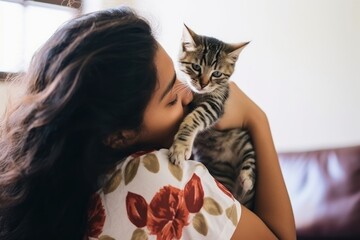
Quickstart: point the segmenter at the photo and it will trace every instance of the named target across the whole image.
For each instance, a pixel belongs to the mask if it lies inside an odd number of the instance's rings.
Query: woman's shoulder
[[[186,161],[179,165],[175,165],[170,162],[168,156],[169,152],[168,149],[160,149],[158,150],[137,152],[129,156],[123,161],[117,165],[108,173],[104,179],[101,191],[107,194],[116,190],[118,191],[126,189],[135,189],[141,186],[143,193],[153,192],[165,185],[178,188],[184,188],[191,180],[200,179],[202,185],[210,181],[210,184],[217,183],[211,176],[206,168],[202,163],[191,160]]]
[[[127,236],[131,238],[134,234],[140,234],[151,238],[160,235],[165,238],[170,238],[199,239],[220,239],[221,235],[231,237],[239,220],[241,212],[240,205],[225,188],[212,177],[202,163],[189,160],[178,166],[174,165],[169,161],[167,149],[161,149],[156,151],[137,153],[130,156],[113,170],[109,175],[108,180],[99,193],[97,197],[104,209],[104,220],[101,227],[102,231],[94,237],[107,233],[114,238]],[[114,223],[121,222],[121,227]]]

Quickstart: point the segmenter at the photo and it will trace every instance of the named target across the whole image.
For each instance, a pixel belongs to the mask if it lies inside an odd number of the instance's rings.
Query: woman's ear
[[[108,146],[114,149],[121,149],[126,148],[132,145],[136,142],[137,136],[138,135],[135,130],[119,130],[115,132],[114,132],[104,139],[103,143],[107,146]]]

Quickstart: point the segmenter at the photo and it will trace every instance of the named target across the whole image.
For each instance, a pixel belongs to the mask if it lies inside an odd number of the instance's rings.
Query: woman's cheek
[[[184,113],[183,108],[181,104],[178,104],[176,107],[176,111],[174,111],[174,115],[173,119],[174,125],[178,126],[182,121],[184,117]]]

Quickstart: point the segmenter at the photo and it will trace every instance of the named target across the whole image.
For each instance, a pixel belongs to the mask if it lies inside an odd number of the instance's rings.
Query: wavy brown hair
[[[135,149],[116,150],[104,145],[104,139],[112,133],[123,129],[140,130],[144,111],[156,85],[156,70],[154,60],[157,45],[148,22],[135,14],[130,8],[122,8],[100,11],[80,16],[64,24],[45,44],[35,55],[26,74],[19,77],[27,90],[17,104],[9,105],[1,123],[0,152],[0,239],[83,239],[87,230],[87,211],[89,198],[97,188],[98,177]]]

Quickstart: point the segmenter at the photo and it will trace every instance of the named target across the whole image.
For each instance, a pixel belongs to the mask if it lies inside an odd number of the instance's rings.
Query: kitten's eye
[[[192,67],[195,71],[200,71],[201,70],[201,66],[198,64],[194,64],[193,62]]]
[[[219,77],[223,74],[219,71],[214,71],[212,74],[213,77]]]

